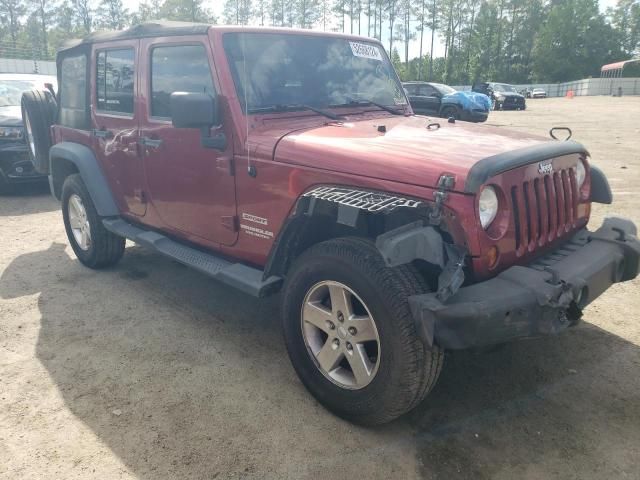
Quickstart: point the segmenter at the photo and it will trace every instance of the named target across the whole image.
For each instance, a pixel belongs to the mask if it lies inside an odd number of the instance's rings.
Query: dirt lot
[[[10,479],[47,478],[181,478],[382,478],[565,479],[640,478],[640,298],[637,281],[616,286],[587,309],[584,324],[559,337],[525,341],[491,352],[463,352],[449,355],[439,382],[429,398],[412,414],[383,428],[365,429],[343,422],[325,411],[303,388],[290,365],[279,333],[278,297],[259,302],[173,262],[132,245],[118,267],[98,274],[79,265],[67,243],[57,202],[45,193],[32,192],[0,200],[0,477]],[[553,125],[569,125],[608,175],[615,197],[614,207],[596,206],[592,225],[599,224],[604,214],[620,214],[640,223],[640,97],[533,100],[527,112],[495,112],[489,123],[544,134]]]

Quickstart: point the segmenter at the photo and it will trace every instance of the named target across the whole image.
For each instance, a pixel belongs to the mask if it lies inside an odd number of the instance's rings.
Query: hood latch
[[[438,190],[434,192],[435,207],[430,214],[431,223],[436,224],[440,223],[442,213],[443,205],[447,197],[447,192],[453,189],[455,185],[455,177],[450,174],[442,174],[438,180],[437,186]]]

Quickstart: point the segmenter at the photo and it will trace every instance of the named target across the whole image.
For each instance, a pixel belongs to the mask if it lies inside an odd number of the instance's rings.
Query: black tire
[[[28,147],[30,157],[35,169],[38,173],[45,174],[49,174],[49,151],[51,144],[50,128],[53,124],[55,120],[57,112],[57,108],[55,100],[49,91],[31,90],[22,95],[21,105],[25,136]]]
[[[66,177],[62,190],[62,209],[65,228],[69,241],[77,257],[83,265],[93,269],[104,268],[115,264],[122,258],[125,247],[125,239],[114,234],[105,229],[86,187],[78,173]],[[72,195],[77,195],[80,199],[85,210],[90,230],[91,241],[86,250],[81,247],[75,237],[70,223],[69,202]]]
[[[407,300],[407,296],[428,291],[425,282],[412,266],[387,267],[375,246],[367,240],[352,238],[342,238],[323,242],[312,247],[297,259],[287,276],[282,302],[284,337],[291,361],[302,382],[317,400],[335,414],[355,423],[370,425],[386,423],[411,410],[425,397],[437,380],[443,361],[443,351],[436,347],[428,349],[418,336]],[[349,287],[366,305],[374,319],[380,341],[379,366],[373,379],[365,387],[355,390],[342,387],[328,379],[320,370],[305,343],[302,331],[301,309],[308,292],[322,281],[338,282]]]
[[[441,117],[443,118],[447,118],[447,119],[452,117],[459,121],[460,117],[460,114],[457,108],[455,107],[450,106],[442,109],[441,113]]]
[[[3,172],[0,171],[0,195],[7,195],[13,193],[12,185],[8,183],[3,173]]]

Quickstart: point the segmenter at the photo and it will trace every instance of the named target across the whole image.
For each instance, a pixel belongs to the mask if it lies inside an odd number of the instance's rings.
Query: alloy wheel
[[[87,251],[91,245],[91,231],[87,213],[81,198],[77,194],[73,194],[69,197],[68,204],[68,215],[70,227],[76,243],[82,251]]]
[[[353,390],[363,388],[371,382],[377,373],[380,364],[381,348],[379,336],[374,319],[366,305],[355,292],[345,285],[334,281],[322,281],[311,287],[304,299],[301,315],[301,325],[303,338],[308,352],[316,366],[325,377],[340,387]]]
[[[25,133],[27,142],[32,158],[35,158],[35,143],[31,123],[28,114],[24,113],[25,125]]]

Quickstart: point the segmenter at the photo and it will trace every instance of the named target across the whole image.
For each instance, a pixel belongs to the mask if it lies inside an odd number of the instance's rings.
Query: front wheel
[[[10,193],[12,193],[11,186],[7,181],[2,171],[0,171],[0,195],[6,195]]]
[[[62,207],[64,223],[68,239],[77,257],[81,263],[90,268],[97,269],[106,267],[117,263],[123,255],[125,247],[125,239],[114,234],[105,229],[84,183],[79,174],[73,174],[66,178],[62,191]]]
[[[320,243],[306,252],[296,261],[287,277],[283,299],[284,337],[293,366],[307,389],[327,408],[338,415],[356,423],[370,425],[388,422],[415,407],[433,387],[442,365],[443,353],[438,347],[428,348],[418,337],[407,301],[408,296],[426,291],[425,282],[411,266],[388,268],[374,245],[364,239],[344,238]]]
[[[460,118],[460,115],[458,109],[454,107],[446,107],[442,110],[441,114],[442,118],[447,118],[447,119],[452,117],[457,120],[461,119]]]

